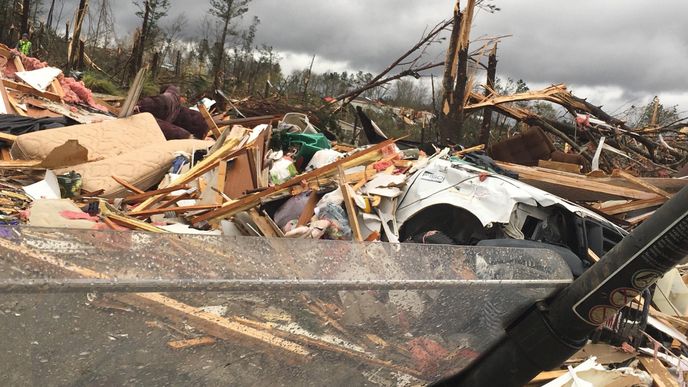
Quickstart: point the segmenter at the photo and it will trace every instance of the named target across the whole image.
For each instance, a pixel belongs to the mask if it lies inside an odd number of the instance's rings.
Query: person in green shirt
[[[16,49],[23,54],[27,56],[30,56],[32,45],[31,40],[30,42],[28,33],[24,33],[21,39],[17,42]]]

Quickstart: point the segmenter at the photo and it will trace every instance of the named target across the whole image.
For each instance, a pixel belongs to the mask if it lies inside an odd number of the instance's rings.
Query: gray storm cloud
[[[474,22],[473,37],[511,35],[500,43],[498,73],[534,83],[567,83],[582,86],[620,87],[628,94],[651,93],[681,93],[688,88],[688,77],[684,76],[684,65],[688,56],[688,24],[681,21],[688,10],[688,2],[679,0],[646,1],[632,0],[579,0],[574,2],[559,0],[505,0],[491,2],[502,9],[495,14],[479,11]],[[415,43],[425,30],[451,15],[453,4],[452,0],[372,0],[295,0],[291,1],[253,0],[245,22],[257,15],[261,20],[256,43],[270,45],[278,51],[312,55],[332,62],[346,62],[352,70],[379,71]],[[204,15],[209,7],[207,0],[171,0],[172,5],[167,22],[183,13],[189,20],[186,35],[192,37],[198,33]],[[138,23],[131,1],[112,1],[120,37],[134,29]],[[428,61],[442,60],[442,47],[429,53]]]

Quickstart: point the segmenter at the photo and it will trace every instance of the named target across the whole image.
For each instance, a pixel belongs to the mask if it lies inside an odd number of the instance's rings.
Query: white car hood
[[[419,211],[430,206],[438,204],[449,204],[466,209],[476,216],[484,226],[494,223],[509,223],[514,208],[519,203],[535,206],[548,207],[554,205],[559,205],[578,215],[596,219],[625,233],[622,229],[593,212],[559,197],[514,179],[480,169],[464,162],[447,160],[438,155],[429,161],[428,165],[417,172],[410,178],[397,207],[396,216],[399,227]]]

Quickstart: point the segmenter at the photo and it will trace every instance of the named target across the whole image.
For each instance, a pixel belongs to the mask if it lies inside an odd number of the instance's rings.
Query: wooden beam
[[[347,214],[349,219],[349,224],[353,234],[353,240],[358,242],[363,241],[358,220],[355,203],[353,201],[352,194],[350,186],[346,183],[346,179],[344,170],[342,166],[338,166],[339,187],[340,187],[343,196]]]
[[[645,357],[639,357],[640,363],[645,370],[652,376],[653,380],[653,387],[677,387],[679,386],[678,382],[675,377],[671,374],[661,362],[661,361],[655,358]]]
[[[175,191],[182,190],[187,190],[189,187],[186,185],[176,185],[169,187],[165,188],[147,192],[139,193],[125,197],[124,200],[125,203],[133,203],[142,201],[154,196],[163,195],[171,193]]]
[[[519,179],[535,181],[547,183],[560,187],[571,188],[593,192],[602,193],[614,196],[636,199],[657,199],[657,194],[634,189],[622,187],[606,183],[599,182],[592,178],[588,178],[584,176],[574,176],[573,174],[549,172],[521,165],[503,162],[496,162],[501,167],[519,174]]]
[[[277,186],[270,187],[258,193],[248,195],[232,203],[227,203],[221,208],[190,220],[194,224],[199,222],[231,216],[237,213],[254,207],[259,204],[261,200],[275,193],[299,184],[305,180],[307,181],[316,177],[321,178],[330,173],[337,170],[339,166],[345,167],[348,165],[352,165],[364,159],[365,156],[369,156],[394,143],[398,140],[388,140],[366,149],[322,167],[295,177],[284,183]]]
[[[212,116],[207,109],[203,103],[199,103],[197,106],[199,110],[210,130],[212,132],[216,139],[220,138],[222,133],[219,129]]]
[[[142,91],[147,74],[148,70],[148,66],[144,66],[146,67],[140,69],[130,87],[130,89],[120,111],[119,118],[123,118],[131,116],[133,113]]]
[[[36,89],[28,85],[11,81],[6,79],[2,80],[2,81],[6,87],[25,93],[30,94],[36,96],[45,98],[54,102],[62,102],[62,98],[58,95],[54,93],[48,92],[43,92]]]
[[[140,217],[144,216],[146,217],[154,215],[161,214],[168,212],[182,213],[187,212],[192,212],[208,210],[216,209],[220,205],[195,205],[197,206],[175,207],[164,207],[140,211],[138,212],[130,212],[126,215],[134,217]]]
[[[665,203],[668,199],[661,197],[656,198],[644,200],[638,200],[632,201],[628,203],[616,205],[601,209],[601,211],[609,215],[615,215],[622,214],[627,212],[659,206]]]
[[[650,191],[664,197],[668,199],[671,198],[671,194],[635,176],[634,176],[627,172],[622,170],[617,169],[613,171],[613,175],[622,177],[627,180],[635,184],[645,188]]]

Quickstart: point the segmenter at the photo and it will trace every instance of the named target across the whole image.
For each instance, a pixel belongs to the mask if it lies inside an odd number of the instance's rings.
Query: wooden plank
[[[342,192],[346,209],[347,215],[348,215],[350,228],[352,229],[353,237],[354,241],[363,241],[358,220],[355,203],[353,202],[351,188],[346,182],[345,172],[342,166],[338,166],[339,186]]]
[[[633,183],[645,188],[650,191],[655,193],[668,199],[671,198],[671,194],[635,176],[634,176],[627,172],[622,170],[617,169],[613,171],[613,175],[622,177],[627,180]]]
[[[206,336],[202,337],[185,340],[179,340],[169,341],[166,345],[172,349],[178,350],[201,346],[207,346],[215,344],[217,342],[215,338]]]
[[[339,166],[346,167],[347,165],[351,166],[364,160],[364,157],[372,155],[384,148],[396,142],[398,140],[387,140],[381,143],[322,167],[295,177],[288,181],[277,186],[270,187],[261,192],[245,196],[241,199],[231,203],[228,203],[219,209],[192,219],[191,222],[195,224],[199,222],[231,216],[241,211],[254,207],[259,204],[261,200],[275,193],[299,184],[305,180],[309,180],[316,177],[321,178],[330,173],[337,170]]]
[[[58,79],[55,79],[51,82],[50,91],[58,95],[63,98],[64,96],[64,90],[60,83]]]
[[[628,203],[611,206],[603,209],[601,211],[609,215],[616,215],[632,211],[649,208],[662,205],[668,200],[662,196],[657,198],[644,200],[638,200],[632,201]]]
[[[11,81],[6,79],[1,81],[3,82],[5,87],[9,88],[25,93],[40,97],[42,97],[55,102],[63,102],[60,96],[54,93],[48,92],[44,92],[37,90],[32,87],[28,85]]]
[[[599,262],[600,258],[593,250],[589,249],[587,251],[589,261],[594,264],[595,263]]]
[[[12,159],[9,149],[10,148],[5,147],[1,147],[3,148],[0,148],[0,157],[2,160],[3,161],[11,161]]]
[[[114,213],[107,213],[102,215],[106,217],[113,222],[123,227],[130,229],[156,233],[168,233],[168,231],[164,230],[146,222],[126,216]]]
[[[577,164],[560,162],[547,160],[538,160],[538,167],[567,172],[578,174],[580,174],[581,166]]]
[[[677,380],[673,376],[659,360],[655,358],[643,357],[639,358],[640,363],[645,370],[652,376],[653,380],[653,387],[678,387],[679,385]]]
[[[134,80],[131,85],[130,89],[120,111],[119,118],[123,118],[131,116],[138,101],[142,91],[148,70],[148,66],[144,66],[143,68],[139,70]]]
[[[8,160],[6,161],[0,161],[0,169],[10,169],[35,168],[39,168],[42,162],[43,161],[37,160]]]
[[[530,381],[529,384],[537,384],[547,382],[555,379],[562,376],[568,372],[568,370],[554,370],[552,371],[546,371],[542,372]]]
[[[135,212],[130,212],[126,215],[134,217],[149,216],[171,212],[180,213],[202,211],[215,209],[219,207],[219,205],[200,205],[180,207],[163,207],[152,209]]]
[[[120,178],[115,176],[111,176],[116,182],[125,188],[134,193],[138,194],[142,194],[146,191],[140,189]]]
[[[496,163],[501,167],[519,174],[519,179],[523,180],[532,185],[539,186],[531,182],[542,182],[567,189],[571,188],[575,189],[584,190],[593,193],[601,193],[610,195],[614,197],[623,197],[635,199],[653,199],[657,198],[657,194],[634,189],[621,187],[606,183],[599,182],[594,179],[588,178],[584,176],[574,176],[570,174],[547,172],[533,168],[516,164],[501,162]],[[557,192],[561,197],[566,197],[565,192]]]
[[[169,187],[165,188],[147,192],[139,193],[125,197],[124,200],[125,203],[133,203],[142,201],[154,196],[163,195],[171,193],[175,191],[182,190],[186,190],[190,188],[186,185],[176,185]]]
[[[199,103],[197,106],[199,110],[210,130],[216,139],[220,138],[222,133],[219,129],[212,116],[207,109],[203,103]]]
[[[316,206],[318,202],[318,196],[315,191],[311,191],[309,198],[297,222],[297,226],[304,226],[308,224],[314,215],[314,211]]]
[[[625,220],[632,225],[636,225],[641,223],[650,218],[657,211],[652,211],[647,213],[631,218]]]
[[[261,216],[255,208],[253,208],[248,211],[248,213],[251,219],[256,225],[263,236],[268,237],[275,238],[280,237],[275,231],[265,217]]]
[[[216,199],[217,203],[221,204],[224,203],[224,196],[226,181],[228,165],[228,161],[220,161],[218,167],[217,180]]]
[[[308,356],[310,351],[298,344],[229,319],[212,314],[158,293],[131,293],[114,295],[110,296],[118,301],[137,308],[173,321],[181,321],[217,338],[234,342],[245,342],[248,348],[259,345],[264,348],[277,349],[284,353],[301,357]],[[51,273],[60,272],[72,278],[86,278],[109,279],[109,275],[84,267],[80,266],[42,252],[37,252],[24,246],[15,244],[7,240],[0,239],[0,248],[10,251],[27,261],[32,261],[44,267]]]

